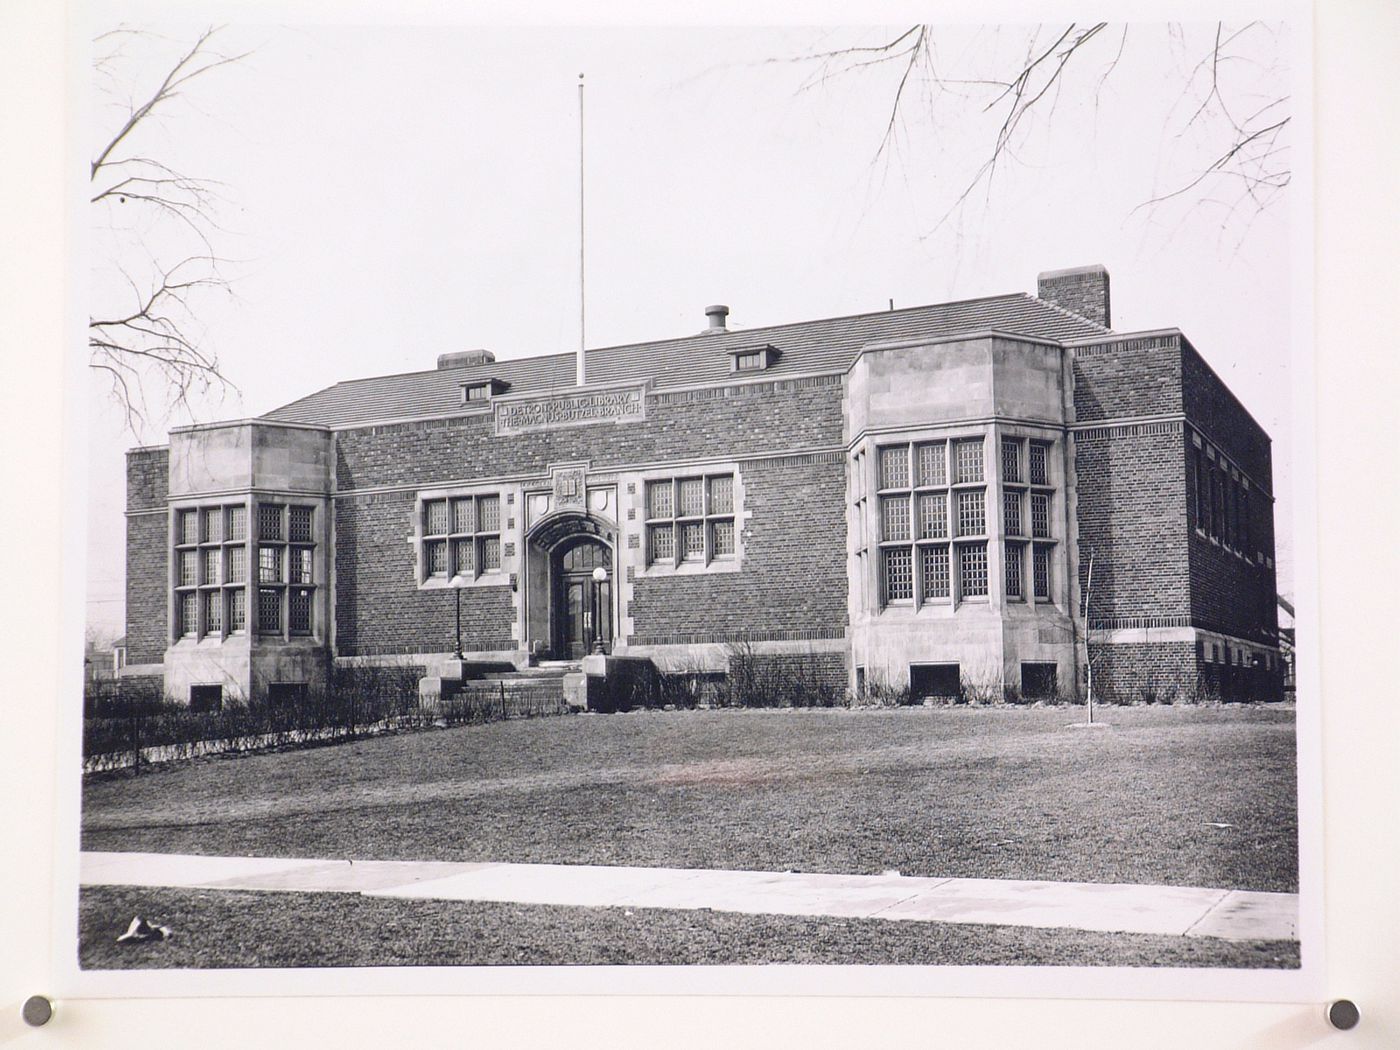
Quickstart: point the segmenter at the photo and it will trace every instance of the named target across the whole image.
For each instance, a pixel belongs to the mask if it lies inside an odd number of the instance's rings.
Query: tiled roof
[[[771,343],[781,354],[764,377],[846,369],[862,347],[875,343],[938,337],[991,329],[1055,340],[1091,338],[1108,330],[1060,307],[1023,293],[768,327],[699,334],[678,339],[587,350],[588,384],[609,384],[650,378],[655,389],[720,383],[731,377],[730,349]],[[510,394],[563,390],[574,386],[575,354],[563,353],[448,369],[408,373],[341,382],[269,412],[263,419],[331,426],[357,425],[386,420],[451,415],[461,411],[460,384],[473,379],[497,378],[510,383]]]

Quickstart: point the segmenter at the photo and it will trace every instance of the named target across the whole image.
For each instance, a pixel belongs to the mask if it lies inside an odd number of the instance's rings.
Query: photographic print
[[[1307,26],[1288,19],[1191,21],[823,25],[484,24],[386,15],[351,25],[299,18],[293,5],[262,24],[88,13],[83,190],[90,462],[87,601],[75,962],[83,977],[167,976],[217,972],[391,968],[463,969],[574,967],[603,990],[655,967],[687,967],[666,988],[703,987],[707,973],[883,972],[987,974],[1004,991],[1270,996],[1318,961],[1301,895],[1299,738],[1295,611],[1294,383],[1310,346],[1298,335],[1299,157]],[[1124,980],[1069,991],[1079,968]]]

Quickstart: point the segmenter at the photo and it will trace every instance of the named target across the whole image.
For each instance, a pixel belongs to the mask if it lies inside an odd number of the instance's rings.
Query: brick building
[[[1024,293],[741,331],[728,329],[726,307],[709,307],[707,330],[685,338],[587,351],[585,386],[576,385],[574,354],[499,361],[487,350],[442,355],[433,370],[341,382],[254,419],[174,429],[169,445],[128,454],[127,674],[162,674],[168,695],[197,704],[319,687],[335,661],[410,661],[448,682],[482,666],[576,660],[590,689],[636,657],[664,672],[726,672],[739,646],[750,660],[801,660],[842,689],[887,684],[930,696],[989,691],[1081,693],[1092,668],[1096,691],[1171,698],[1200,689],[1227,696],[1272,697],[1279,686],[1270,440],[1180,331],[1112,332],[1107,272],[1094,267],[1041,274],[1035,296]]]

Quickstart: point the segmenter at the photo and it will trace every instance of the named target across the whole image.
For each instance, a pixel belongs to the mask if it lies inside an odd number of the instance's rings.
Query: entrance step
[[[487,672],[478,676],[474,676],[474,680],[493,681],[509,681],[526,679],[539,680],[558,679],[569,673],[575,672],[581,669],[581,665],[576,662],[559,661],[541,664],[533,667],[527,667],[512,671]]]

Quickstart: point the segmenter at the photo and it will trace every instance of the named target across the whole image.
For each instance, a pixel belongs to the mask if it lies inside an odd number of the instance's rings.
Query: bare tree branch
[[[1032,129],[1051,120],[1064,91],[1089,97],[1097,120],[1102,92],[1110,79],[1121,70],[1129,36],[1142,31],[1129,25],[1107,34],[1107,23],[1029,29],[1018,52],[1007,58],[1003,37],[979,38],[972,49],[962,49],[963,70],[939,69],[933,60],[937,27],[923,24],[907,27],[878,44],[826,49],[786,60],[815,64],[816,70],[799,91],[852,74],[890,75],[890,97],[871,164],[883,159],[899,130],[924,119],[936,134],[940,131],[938,99],[948,96],[960,123],[985,115],[990,121],[978,160],[929,235],[957,219],[978,189],[989,195],[1000,166],[1020,162],[1019,153]],[[1166,51],[1177,58],[1181,92],[1169,109],[1164,133],[1164,148],[1192,136],[1196,149],[1208,136],[1218,143],[1199,169],[1169,190],[1148,192],[1134,212],[1189,200],[1193,191],[1199,193],[1198,206],[1216,203],[1205,184],[1217,180],[1238,185],[1239,197],[1226,213],[1233,217],[1241,204],[1261,211],[1271,206],[1290,181],[1282,133],[1290,122],[1278,112],[1288,101],[1286,93],[1263,100],[1238,87],[1239,75],[1226,70],[1253,70],[1258,65],[1248,48],[1274,29],[1256,20],[1234,28],[1216,24],[1210,42],[1193,54],[1186,30],[1174,24],[1167,26]],[[1067,71],[1097,49],[1106,61],[1090,82],[1066,80]],[[910,111],[916,88],[928,104],[924,113]],[[1139,63],[1146,52],[1139,48],[1133,51]]]
[[[212,26],[181,52],[154,90],[138,104],[129,102],[119,125],[100,147],[90,165],[91,205],[103,209],[100,221],[111,227],[117,213],[106,209],[128,207],[148,216],[144,230],[123,251],[144,254],[149,276],[138,282],[119,258],[110,263],[112,276],[122,279],[132,295],[129,307],[89,315],[90,366],[106,376],[132,430],[152,413],[146,387],[148,380],[160,390],[165,409],[192,409],[191,397],[231,387],[197,321],[201,294],[229,287],[223,269],[228,262],[213,247],[216,233],[226,232],[218,220],[222,183],[188,175],[132,147],[194,80],[213,70],[241,61],[247,54],[222,54],[213,46],[220,29]],[[99,35],[96,42],[114,46],[94,64],[99,75],[116,84],[127,47],[138,39],[159,39],[142,30],[122,27]],[[185,253],[172,263],[160,259],[182,240],[198,244],[198,251]]]

